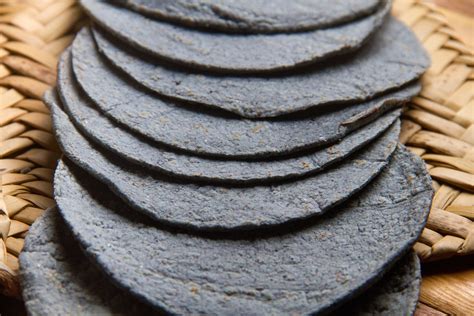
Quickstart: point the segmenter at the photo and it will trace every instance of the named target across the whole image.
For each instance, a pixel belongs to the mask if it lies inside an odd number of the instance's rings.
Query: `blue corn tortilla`
[[[273,160],[248,161],[244,160],[212,159],[177,152],[146,142],[109,121],[92,108],[85,102],[78,102],[77,95],[67,94],[62,95],[63,103],[51,93],[45,95],[45,102],[51,106],[56,136],[62,148],[66,148],[84,138],[100,149],[153,172],[161,173],[195,182],[204,182],[228,184],[262,184],[303,177],[317,173],[343,160],[384,134],[384,140],[387,144],[392,143],[398,139],[400,109],[385,114],[374,122],[350,134],[334,145],[309,152],[302,155]],[[67,116],[60,107],[66,108]]]
[[[192,235],[184,231],[155,225],[131,210],[99,183],[61,162],[55,174],[55,193],[61,215],[87,255],[118,286],[155,308],[177,314],[305,314],[329,311],[361,293],[376,282],[413,244],[423,229],[429,210],[432,194],[431,181],[422,161],[401,147],[380,177],[376,179],[359,195],[333,212],[315,220],[293,225],[285,230],[272,230],[264,234],[246,232],[227,239],[217,235]]]
[[[382,24],[388,16],[391,6],[391,0],[383,0],[379,8],[375,13],[356,21],[331,28],[297,33],[269,34],[265,35],[227,34],[185,28],[155,20],[146,18],[134,12],[103,1],[93,0],[82,0],[82,6],[97,25],[101,27],[104,31],[116,37],[127,46],[138,49],[153,57],[183,65],[189,67],[212,71],[230,73],[250,73],[273,72],[300,67],[314,63],[336,55],[349,53],[361,47],[365,42]]]
[[[306,66],[304,71],[300,71],[271,76],[236,76],[194,72],[173,66],[168,63],[159,63],[150,60],[111,40],[98,31],[93,34],[100,52],[112,64],[141,86],[164,96],[192,103],[196,106],[207,106],[231,112],[247,118],[256,118],[275,117],[308,109],[335,108],[344,104],[352,104],[370,99],[386,92],[399,88],[421,76],[429,65],[429,58],[414,34],[402,23],[390,18],[375,35],[358,51],[329,61],[323,65]],[[85,28],[77,36],[73,44],[73,61],[74,65],[93,53],[94,48],[92,36]]]
[[[206,1],[198,0],[117,0],[113,2],[120,4],[142,14],[161,20],[169,21],[186,26],[227,32],[254,33],[294,32],[324,28],[351,21],[369,14],[375,10],[381,1],[375,0],[346,0],[342,1],[326,0],[298,0],[294,1],[280,0],[274,0],[270,2],[263,0],[241,0],[237,1],[219,0]]]
[[[279,226],[295,220],[321,215],[359,191],[371,181],[386,165],[397,145],[398,125],[388,134],[381,137],[352,156],[318,173],[301,179],[267,184],[231,185],[208,183],[192,183],[162,174],[152,173],[138,165],[133,165],[114,155],[100,151],[84,138],[70,130],[63,119],[57,120],[57,109],[53,108],[55,129],[61,147],[64,153],[70,160],[107,185],[120,197],[136,211],[148,215],[154,220],[176,226],[188,227],[194,230],[230,231],[241,230],[254,230],[262,227]]]
[[[65,106],[71,100],[75,100],[73,89],[77,82],[80,88],[76,94],[84,94],[93,102],[89,102],[103,114],[123,127],[136,133],[151,141],[196,155],[227,158],[266,158],[292,154],[303,150],[330,145],[341,139],[351,132],[374,120],[387,111],[399,107],[420,92],[420,84],[416,82],[397,90],[380,96],[372,100],[314,113],[305,113],[296,117],[275,120],[252,120],[230,115],[222,115],[213,111],[199,111],[200,107],[186,105],[150,94],[138,88],[114,71],[100,57],[92,46],[87,55],[74,56],[73,76],[69,66],[70,54],[63,55],[59,68],[59,88],[65,97]]]
[[[96,267],[86,257],[60,217],[56,208],[47,210],[32,226],[29,231],[20,258],[20,280],[22,287],[22,296],[29,315],[130,315],[157,315],[156,311],[125,292],[120,290]]]
[[[114,315],[161,315],[160,310],[154,310],[145,303],[141,302],[128,293],[116,287],[101,270],[93,265],[81,250],[79,246],[65,226],[56,209],[50,209],[34,223],[28,234],[24,248],[20,256],[21,264],[20,276],[24,301],[30,315],[62,315],[66,314],[79,315],[87,314]],[[403,258],[375,285],[358,297],[343,305],[330,315],[353,315],[358,316],[373,315],[412,315],[416,305],[420,280],[420,269],[418,259],[414,253],[410,253]]]

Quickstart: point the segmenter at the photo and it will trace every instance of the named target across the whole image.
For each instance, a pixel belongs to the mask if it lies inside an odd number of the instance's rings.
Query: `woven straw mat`
[[[453,29],[449,27],[446,18],[432,6],[413,1],[399,0],[394,3],[393,12],[398,18],[411,27],[430,55],[432,64],[423,77],[423,88],[419,96],[414,98],[404,112],[400,141],[408,146],[410,150],[424,159],[433,180],[433,186],[436,191],[426,227],[414,248],[422,260],[427,261],[474,253],[474,167],[474,75],[472,67],[474,63],[473,49],[464,44]]]
[[[82,13],[73,0],[27,0],[23,1],[0,0],[0,174],[1,178],[0,217],[0,288],[5,295],[18,296],[19,290],[16,276],[18,269],[18,256],[23,246],[25,236],[31,224],[46,209],[54,206],[51,182],[54,167],[60,153],[52,132],[49,111],[41,100],[43,94],[56,80],[56,67],[58,55],[70,44]]]

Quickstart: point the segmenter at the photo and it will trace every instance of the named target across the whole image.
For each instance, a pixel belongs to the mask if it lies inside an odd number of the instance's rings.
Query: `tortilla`
[[[65,227],[55,208],[51,209],[35,222],[28,234],[25,246],[20,256],[21,264],[21,280],[26,307],[31,315],[48,315],[67,314],[82,315],[86,314],[117,315],[153,315],[158,313],[128,294],[112,285],[101,271],[89,263],[70,233]],[[412,252],[396,263],[394,268],[374,286],[352,301],[344,305],[336,311],[335,315],[347,315],[346,312],[352,315],[378,315],[383,311],[385,315],[411,315],[415,308],[418,296],[418,291],[420,279],[420,269],[417,256]]]
[[[415,36],[406,26],[391,17],[371,40],[362,48],[355,53],[330,61],[323,65],[307,66],[305,70],[277,76],[238,76],[202,74],[155,62],[131,52],[123,46],[108,39],[101,32],[93,32],[99,51],[114,65],[141,85],[158,94],[193,103],[196,107],[204,105],[232,112],[244,117],[255,118],[274,117],[307,109],[334,108],[343,104],[360,102],[401,87],[419,77],[429,65],[429,58]],[[87,63],[93,52],[92,38],[88,30],[84,28],[77,36],[73,44],[73,59],[74,67],[80,63]]]
[[[52,110],[56,136],[63,149],[85,141],[100,145],[103,150],[149,170],[174,176],[192,181],[203,181],[212,183],[259,184],[269,183],[287,179],[292,179],[317,173],[342,160],[380,136],[385,132],[384,140],[385,144],[392,144],[398,139],[399,131],[399,123],[394,123],[400,115],[400,110],[388,113],[374,122],[358,130],[344,138],[341,142],[330,147],[311,152],[304,155],[276,160],[258,161],[220,160],[197,157],[172,151],[162,147],[157,147],[127,132],[103,117],[78,95],[70,94],[63,97],[65,107],[68,112],[69,118],[60,108],[61,102],[51,93],[46,93],[45,100]],[[390,130],[385,131],[391,125]]]
[[[139,14],[103,1],[93,0],[82,0],[82,6],[90,17],[106,32],[112,34],[127,46],[136,48],[153,57],[199,69],[229,73],[252,73],[284,70],[313,63],[338,54],[346,54],[361,47],[367,38],[378,29],[388,15],[391,7],[391,1],[383,0],[377,12],[354,22],[344,24],[336,27],[300,33],[262,34],[253,35],[243,34],[229,34],[210,32],[182,27],[156,20],[145,18]]]
[[[120,3],[136,11],[160,20],[172,21],[186,26],[208,28],[231,32],[269,33],[274,32],[294,32],[333,26],[342,23],[364,16],[373,12],[380,1],[372,0],[356,0],[346,1],[322,0],[317,1],[305,0],[292,1],[280,0],[275,0],[271,2],[259,0],[230,1],[218,0],[207,1],[197,0],[190,1],[174,0],[157,1],[151,0],[117,0],[116,3]]]
[[[379,97],[373,100],[330,111],[322,111],[279,120],[251,120],[229,115],[220,115],[214,111],[201,112],[188,106],[144,92],[129,83],[102,61],[95,50],[91,47],[87,62],[74,61],[74,73],[80,86],[93,103],[104,115],[130,130],[151,141],[195,155],[238,159],[247,158],[276,157],[312,148],[326,146],[339,140],[352,131],[375,119],[385,112],[400,106],[408,101],[420,91],[420,84],[416,82],[399,90]],[[64,97],[66,106],[78,97],[72,96],[75,83],[69,65],[70,55],[64,54],[59,67],[59,87]]]
[[[292,225],[290,231],[272,230],[270,234],[258,234],[244,233],[245,239],[227,239],[214,235],[193,235],[154,225],[128,208],[103,186],[61,162],[55,174],[55,194],[61,214],[86,253],[107,275],[111,280],[123,289],[155,307],[177,314],[256,314],[306,314],[326,311],[359,294],[378,280],[385,271],[412,246],[423,229],[429,210],[432,193],[430,179],[422,161],[404,149],[400,149],[385,172],[357,197],[340,209],[314,221],[306,221],[304,226]]]
[[[102,117],[85,103],[70,105],[69,118],[58,108],[59,101],[55,101],[48,93],[46,100],[53,108],[57,136],[64,147],[77,142],[77,138],[83,138],[71,122],[70,118],[76,123],[79,119],[78,128],[89,138],[103,148],[134,163],[156,171],[181,177],[191,180],[200,180],[214,182],[237,183],[263,183],[309,175],[319,172],[330,165],[343,159],[381,135],[391,124],[393,125],[384,137],[385,143],[392,143],[398,138],[399,130],[398,124],[392,124],[399,116],[399,110],[386,114],[375,122],[351,134],[335,145],[300,156],[276,160],[260,161],[216,160],[186,155],[156,147],[122,130]],[[67,103],[71,104],[72,100],[66,99]]]
[[[71,234],[66,228],[56,209],[48,210],[39,218],[35,222],[28,233],[24,247],[20,255],[20,279],[22,287],[22,296],[29,315],[157,315],[156,311],[114,286],[100,270],[88,261],[82,252]]]
[[[412,251],[398,262],[394,264],[396,266],[375,285],[358,298],[348,302],[331,314],[334,316],[338,315],[343,316],[351,315],[378,316],[397,315],[402,316],[414,314],[418,302],[421,279],[421,275],[419,259],[415,252]]]
[[[58,122],[55,114],[55,128],[64,154],[76,164],[101,181],[105,183],[120,197],[137,211],[145,214],[158,221],[174,225],[188,227],[195,230],[218,230],[222,231],[243,230],[251,230],[268,226],[281,225],[289,221],[321,215],[360,190],[372,180],[383,168],[396,146],[397,140],[395,136],[381,137],[362,150],[338,164],[319,173],[296,181],[265,184],[256,184],[252,186],[232,186],[221,184],[205,183],[197,184],[181,181],[177,178],[150,172],[146,169],[126,163],[122,158],[99,151],[82,137],[76,137],[71,143],[62,141],[70,131],[61,125],[62,120]]]

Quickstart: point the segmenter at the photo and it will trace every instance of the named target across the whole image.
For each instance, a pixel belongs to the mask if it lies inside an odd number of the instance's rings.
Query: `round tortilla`
[[[399,133],[399,123],[394,123],[400,115],[400,109],[386,114],[374,122],[350,134],[337,144],[307,153],[301,156],[291,157],[275,160],[252,161],[211,159],[188,155],[155,146],[124,130],[107,120],[77,95],[70,94],[63,98],[63,104],[51,93],[46,93],[45,102],[51,106],[56,136],[62,148],[66,148],[85,141],[91,142],[98,145],[100,149],[151,171],[165,174],[193,181],[228,184],[264,184],[306,176],[320,172],[335,163],[341,161],[385,133],[384,142],[389,143],[397,140]],[[61,107],[66,108],[68,115],[64,113]]]
[[[22,287],[22,296],[29,315],[146,315],[157,315],[156,311],[132,296],[121,290],[111,283],[106,276],[85,257],[72,235],[67,229],[56,208],[46,210],[41,217],[37,219],[28,232],[24,247],[20,255],[20,280]]]
[[[70,142],[63,142],[64,136],[71,132],[62,124],[63,120],[57,122],[55,114],[55,127],[63,152],[69,159],[108,186],[129,205],[138,212],[148,215],[155,220],[176,226],[187,227],[194,230],[219,231],[231,232],[237,230],[253,230],[264,227],[278,226],[292,221],[321,215],[359,191],[381,172],[396,147],[398,126],[393,131],[395,135],[385,135],[348,158],[315,175],[292,181],[244,186],[204,183],[191,183],[161,174],[151,173],[146,169],[127,163],[120,158],[97,150],[94,146],[82,137],[76,137]]]
[[[155,20],[146,18],[134,12],[103,1],[93,0],[82,0],[81,4],[93,21],[106,32],[113,35],[127,46],[136,48],[153,57],[194,68],[229,73],[242,73],[275,72],[311,64],[335,55],[348,53],[360,48],[367,38],[377,30],[388,16],[391,6],[391,1],[383,0],[377,12],[359,20],[336,27],[299,33],[267,34],[250,35],[246,34],[230,34],[218,33],[186,28]]]
[[[276,120],[252,120],[230,115],[223,115],[214,111],[199,111],[194,107],[178,103],[166,98],[161,98],[143,91],[128,82],[101,59],[97,52],[91,47],[89,55],[82,60],[75,60],[73,70],[82,91],[104,115],[130,130],[153,142],[195,155],[239,159],[246,158],[277,157],[331,144],[341,139],[351,132],[376,119],[383,113],[407,102],[420,91],[420,84],[417,82],[369,101],[318,113],[308,113],[294,117]],[[59,89],[64,97],[66,106],[76,98],[73,91],[76,82],[69,67],[70,55],[64,54],[59,67]]]
[[[320,0],[316,1],[310,0],[298,0],[294,1],[280,0],[274,0],[270,2],[263,0],[241,0],[237,1],[219,0],[206,1],[200,0],[185,1],[181,0],[118,0],[116,2],[143,14],[157,19],[175,22],[182,25],[231,32],[260,33],[287,32],[294,32],[328,27],[354,20],[369,14],[375,10],[380,1],[374,0]]]
[[[95,181],[68,168],[64,163],[60,163],[55,175],[55,194],[61,214],[86,253],[115,284],[154,307],[178,314],[250,314],[304,314],[324,312],[359,294],[377,281],[381,274],[389,269],[392,263],[411,247],[423,229],[429,210],[432,195],[431,182],[422,161],[404,149],[400,149],[392,160],[390,166],[361,194],[334,212],[314,221],[306,221],[303,226],[293,225],[287,230],[272,230],[268,235],[244,233],[245,239],[224,239],[215,235],[190,235],[184,232],[156,226],[129,209],[105,188]]]
[[[21,280],[23,297],[28,311],[31,315],[55,315],[60,314],[87,315],[154,315],[159,313],[138,300],[129,294],[113,285],[101,271],[90,263],[78,246],[72,235],[66,228],[56,209],[50,209],[36,221],[29,231],[25,245],[20,256],[21,264]],[[415,309],[420,281],[420,269],[417,256],[412,252],[395,264],[393,269],[371,288],[360,296],[337,309],[333,314],[338,315],[383,315],[392,314],[411,315]]]
[[[255,118],[274,117],[308,109],[335,107],[343,104],[360,102],[401,87],[419,77],[429,65],[429,59],[416,37],[406,26],[391,17],[368,43],[355,53],[344,56],[325,64],[306,67],[304,71],[293,72],[277,76],[242,76],[216,75],[197,73],[151,61],[128,50],[119,44],[112,41],[99,32],[93,32],[99,51],[114,65],[144,87],[161,95],[185,101],[229,111],[244,117]],[[77,36],[73,44],[73,62],[75,68],[77,63],[86,62],[94,49],[93,40],[88,30],[84,29]]]

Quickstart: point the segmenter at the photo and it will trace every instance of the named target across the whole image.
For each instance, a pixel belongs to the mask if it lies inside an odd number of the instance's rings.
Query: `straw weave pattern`
[[[474,254],[474,78],[474,60],[473,49],[464,44],[454,30],[450,27],[446,18],[431,5],[409,0],[397,0],[394,5],[393,12],[398,18],[411,27],[430,55],[432,64],[422,79],[423,88],[419,96],[415,97],[404,111],[400,141],[408,146],[411,151],[423,158],[433,180],[433,186],[436,191],[427,224],[419,240],[414,247],[420,258],[424,261],[443,259],[459,255]]]
[[[53,135],[49,110],[41,100],[43,93],[56,82],[56,66],[59,54],[70,44],[81,17],[81,12],[74,0],[55,1],[51,0],[0,0],[0,174],[1,182],[0,205],[0,281],[2,291],[8,295],[17,296],[19,292],[16,275],[18,270],[18,256],[22,249],[25,236],[30,226],[46,209],[54,206],[51,181],[54,167],[60,155],[60,151]]]

